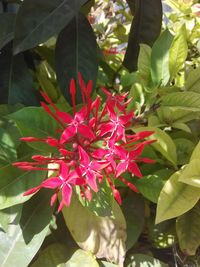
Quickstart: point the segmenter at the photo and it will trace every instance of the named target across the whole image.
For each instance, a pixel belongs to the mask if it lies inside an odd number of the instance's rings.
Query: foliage
[[[111,266],[192,266],[200,262],[199,250],[200,244],[199,226],[200,216],[199,204],[200,192],[200,59],[200,17],[199,4],[194,0],[151,0],[118,1],[98,0],[78,0],[74,1],[62,0],[40,1],[32,0],[16,1],[0,1],[0,67],[0,243],[0,265],[6,267],[18,265],[22,267],[51,266]],[[120,193],[122,200],[121,206],[114,201],[109,183],[105,184],[90,202],[83,201],[78,186],[74,192],[69,207],[64,207],[61,214],[56,212],[60,199],[50,208],[50,196],[48,190],[43,188],[33,196],[23,196],[24,192],[44,182],[52,173],[42,170],[34,172],[20,170],[13,166],[15,162],[29,162],[33,155],[51,158],[56,154],[56,147],[49,145],[53,138],[58,138],[60,133],[57,121],[46,113],[40,106],[40,102],[44,100],[40,92],[48,96],[57,109],[73,115],[70,87],[72,77],[77,87],[76,100],[78,111],[83,105],[79,72],[81,72],[86,85],[92,79],[92,101],[101,96],[102,101],[107,102],[101,87],[105,87],[111,96],[126,96],[128,112],[134,109],[134,114],[126,131],[126,136],[145,131],[154,133],[145,137],[145,142],[150,143],[142,151],[141,157],[153,159],[155,164],[138,163],[143,177],[139,179],[127,172],[124,177],[125,183],[118,179],[111,177],[116,190]],[[41,139],[47,138],[48,142],[23,142],[18,138],[31,136]],[[42,103],[43,107],[52,114],[52,106]],[[129,187],[131,183],[140,193],[132,192]],[[86,136],[91,131],[87,129]]]

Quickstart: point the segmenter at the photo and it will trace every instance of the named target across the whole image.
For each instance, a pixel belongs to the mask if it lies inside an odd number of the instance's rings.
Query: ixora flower
[[[35,193],[42,188],[48,188],[55,191],[50,202],[52,206],[60,193],[62,197],[58,210],[60,211],[64,205],[69,206],[74,187],[79,187],[82,198],[90,201],[95,193],[101,190],[101,183],[105,179],[108,186],[112,189],[113,195],[120,205],[122,201],[119,191],[115,187],[115,181],[118,179],[124,183],[133,190],[137,192],[137,188],[123,177],[126,172],[129,172],[134,179],[134,176],[141,178],[142,175],[137,164],[138,162],[153,163],[154,161],[150,159],[140,157],[145,146],[155,141],[153,140],[144,140],[151,135],[152,131],[145,131],[130,135],[130,128],[134,112],[132,111],[126,112],[127,106],[130,100],[126,101],[127,93],[118,95],[114,94],[103,88],[103,92],[107,95],[107,99],[104,104],[99,96],[93,101],[91,97],[92,82],[90,81],[86,85],[81,76],[79,73],[79,85],[82,95],[83,107],[78,111],[75,103],[76,95],[76,87],[74,79],[71,80],[70,87],[70,92],[72,97],[73,111],[73,115],[59,110],[47,95],[41,92],[42,96],[48,104],[40,102],[45,111],[57,121],[59,129],[60,138],[56,139],[50,136],[45,138],[25,137],[20,139],[27,142],[43,142],[56,148],[57,152],[50,156],[35,155],[32,162],[17,162],[12,165],[25,170],[45,170],[54,171],[54,177],[47,178],[41,184],[34,188],[29,189],[24,195],[30,195]],[[129,135],[126,131],[129,130]]]

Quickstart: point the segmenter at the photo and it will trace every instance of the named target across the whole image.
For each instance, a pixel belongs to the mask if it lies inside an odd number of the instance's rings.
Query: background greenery
[[[147,0],[88,1],[84,0],[33,0],[15,1],[0,1],[0,4],[0,167],[0,266],[5,267],[18,266],[23,267],[100,266],[157,266],[200,266],[200,256],[199,249],[200,243],[200,166],[200,57],[200,13],[196,1],[188,0]],[[70,109],[69,81],[72,77],[76,78],[79,70],[86,81],[92,78],[94,95],[101,94],[100,86],[104,86],[114,92],[129,91],[129,97],[133,97],[129,109],[134,108],[137,115],[132,126],[132,131],[149,130],[155,131],[151,138],[158,140],[144,151],[144,156],[156,159],[156,165],[140,165],[144,178],[134,181],[141,194],[132,193],[123,184],[118,184],[123,198],[123,204],[121,208],[114,202],[111,208],[112,216],[108,214],[101,203],[95,202],[89,208],[85,207],[75,198],[70,207],[61,214],[56,214],[53,208],[49,208],[49,194],[44,190],[31,198],[22,196],[24,191],[39,184],[48,173],[43,172],[31,173],[18,170],[12,166],[13,162],[29,159],[33,154],[50,152],[47,147],[31,143],[29,146],[19,141],[19,137],[28,135],[42,137],[44,134],[54,136],[57,125],[40,107],[40,88],[49,95],[52,101],[64,109]],[[103,194],[100,200],[105,204],[107,199]],[[81,98],[78,94],[77,101],[81,104]]]

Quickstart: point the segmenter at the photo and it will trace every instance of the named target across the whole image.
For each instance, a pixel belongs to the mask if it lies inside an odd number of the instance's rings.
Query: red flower
[[[127,126],[131,125],[131,121],[134,116],[133,111],[126,113],[126,107],[130,100],[126,99],[129,94],[115,95],[104,89],[103,90],[108,97],[105,104],[103,105],[99,96],[92,101],[90,96],[92,88],[91,80],[86,85],[81,76],[79,73],[79,84],[81,89],[84,106],[78,111],[75,103],[76,89],[75,82],[72,78],[70,85],[70,92],[72,97],[73,111],[73,115],[60,111],[47,95],[42,92],[41,93],[46,102],[52,107],[41,101],[44,110],[58,122],[58,131],[61,136],[57,139],[48,135],[46,138],[24,137],[20,140],[30,142],[44,142],[50,146],[56,147],[57,151],[54,155],[47,157],[40,155],[32,156],[33,162],[20,162],[14,163],[15,166],[26,170],[50,170],[55,171],[56,175],[45,180],[40,185],[25,192],[24,195],[34,194],[42,188],[47,188],[56,190],[50,203],[53,204],[57,198],[59,191],[62,197],[58,210],[60,211],[64,205],[69,206],[74,187],[79,187],[80,191],[82,197],[90,201],[94,193],[101,189],[101,183],[103,179],[107,180],[108,184],[112,190],[114,198],[121,204],[122,200],[119,192],[115,187],[115,180],[119,179],[136,192],[137,188],[131,183],[125,180],[122,176],[125,172],[130,172],[133,176],[142,177],[142,175],[137,164],[138,162],[153,163],[150,159],[140,157],[144,147],[154,141],[143,140],[153,133],[148,131],[130,135],[126,133]]]

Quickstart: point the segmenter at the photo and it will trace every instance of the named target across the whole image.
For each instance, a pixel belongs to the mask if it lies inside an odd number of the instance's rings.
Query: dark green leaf
[[[162,262],[157,259],[153,258],[152,256],[141,254],[135,254],[131,256],[130,256],[127,262],[127,267],[148,267],[146,266],[153,267],[168,267],[168,265]]]
[[[30,262],[40,247],[47,233],[53,210],[53,209],[49,204],[50,199],[48,194],[45,192],[41,192],[35,196],[27,203],[23,207],[21,219],[19,224],[13,222],[9,230],[9,235],[7,235],[1,231],[0,234],[0,267],[12,267],[14,266],[27,267]]]
[[[130,32],[129,37],[128,46],[123,64],[129,71],[133,71],[137,70],[137,62],[139,51],[139,44],[143,43],[152,46],[154,42],[158,37],[160,33],[162,21],[162,5],[161,0],[135,0],[135,15],[132,23]]]
[[[46,0],[41,1],[39,0],[25,0],[21,5],[17,15],[16,22],[15,33],[14,46],[14,50],[15,54],[28,49],[32,48],[41,43],[45,41],[49,38],[59,33],[71,20],[79,10],[79,8],[88,0],[78,0],[74,1],[68,0],[56,0],[52,1]]]
[[[1,27],[0,36],[0,50],[8,43],[13,39],[14,35],[14,26],[15,16],[14,14],[4,13],[2,14],[0,14],[0,23]]]
[[[21,217],[22,207],[24,206],[20,205],[15,205],[6,209],[0,210],[0,232],[2,229],[9,234],[8,230],[10,229],[10,225],[14,223],[16,224],[19,223]]]
[[[70,79],[74,78],[77,80],[78,71],[82,74],[84,80],[87,82],[92,79],[94,89],[96,81],[98,68],[97,57],[97,48],[95,36],[90,24],[86,18],[80,12],[72,21],[60,34],[57,41],[56,48],[56,69],[57,77],[59,84],[64,96],[67,98],[68,102],[71,102],[71,96],[69,90]],[[81,93],[79,90],[77,93],[77,103],[81,103]]]
[[[33,105],[31,106],[39,105],[39,101],[36,93],[34,90],[35,86],[30,72],[26,65],[23,54],[12,57],[12,43],[8,44],[1,52],[0,57],[0,65],[4,67],[1,68],[0,77],[0,86],[1,90],[0,95],[0,104],[13,104],[20,103],[26,105]]]

